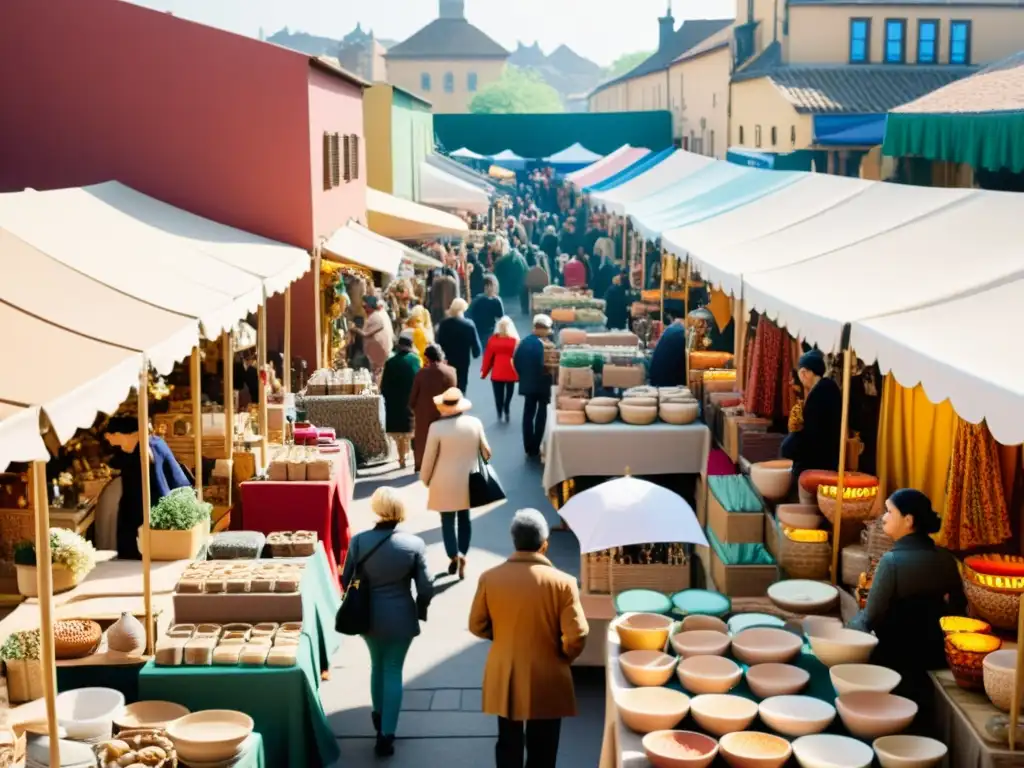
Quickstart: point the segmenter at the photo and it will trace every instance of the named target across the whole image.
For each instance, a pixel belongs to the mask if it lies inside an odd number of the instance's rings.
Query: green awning
[[[1024,109],[1000,112],[944,113],[911,113],[889,112],[882,151],[886,155],[900,157],[920,157],[931,160],[964,163],[976,169],[998,170],[1007,169],[1015,173],[1024,171]]]

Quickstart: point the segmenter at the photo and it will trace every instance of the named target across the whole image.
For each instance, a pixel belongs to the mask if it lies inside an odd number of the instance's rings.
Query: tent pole
[[[646,240],[643,240],[641,244],[640,255],[641,273],[641,277],[639,289],[642,293],[646,286],[645,276],[646,274]]]
[[[149,468],[150,464],[148,397],[149,361],[143,357],[138,389],[138,439],[141,473],[142,508],[143,514],[142,543],[142,570],[146,639],[146,655],[152,657],[154,645],[154,629],[152,599],[151,568],[151,496]]]
[[[258,365],[259,383],[258,394],[259,398],[258,409],[258,418],[261,441],[261,467],[265,468],[267,466],[269,450],[268,434],[267,395],[267,350],[266,305],[264,302],[257,311],[258,329]]]
[[[666,331],[665,315],[665,290],[666,286],[665,277],[665,268],[666,252],[662,248],[660,251],[661,262],[660,267],[660,313],[659,317],[662,327],[662,334]]]
[[[1011,705],[1009,727],[1009,747],[1011,751],[1016,751],[1016,741],[1017,725],[1020,715],[1022,676],[1024,672],[1024,610],[1019,610],[1017,645],[1016,664]]]
[[[622,260],[624,264],[628,263],[629,253],[628,243],[627,240],[629,227],[628,226],[629,221],[628,216],[624,215],[623,220],[622,247]]]
[[[292,328],[292,290],[290,284],[286,289],[284,295],[284,311],[285,315],[284,334],[284,354],[282,375],[284,392],[291,393],[292,342],[291,336]]]
[[[313,256],[313,272],[314,294],[313,306],[315,329],[315,350],[316,358],[315,369],[323,366],[323,356],[322,326],[323,322],[321,306],[321,244],[317,244]]]
[[[689,315],[689,300],[691,281],[691,262],[688,254],[686,261],[684,287],[684,318]]]
[[[845,478],[845,469],[847,446],[846,436],[848,431],[850,396],[850,384],[853,352],[848,346],[843,353],[842,403],[838,475],[833,527],[833,545],[831,573],[833,586],[838,584],[838,562]]]
[[[190,363],[190,386],[193,416],[192,417],[192,427],[195,457],[195,487],[198,498],[201,502],[203,497],[202,452],[203,446],[202,429],[200,350],[198,344],[192,351]]]
[[[224,406],[223,410],[224,424],[225,456],[227,460],[229,469],[228,494],[227,504],[229,509],[232,507],[234,478],[233,471],[234,428],[235,423],[233,370],[234,352],[232,331],[228,330],[223,335],[222,343],[223,347],[223,370]]]
[[[49,743],[49,765],[60,765],[60,756],[55,698],[57,694],[53,609],[52,557],[49,536],[49,503],[46,479],[46,462],[38,461],[32,463],[34,513],[35,521],[37,588],[40,611],[40,655],[43,677],[43,685]]]

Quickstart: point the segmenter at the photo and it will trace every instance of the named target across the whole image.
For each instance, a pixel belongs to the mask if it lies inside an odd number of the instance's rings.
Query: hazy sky
[[[519,40],[529,45],[536,40],[547,53],[562,43],[604,66],[623,53],[656,48],[657,40],[657,17],[664,13],[667,0],[466,0],[467,18],[511,51]],[[254,37],[262,27],[268,36],[282,27],[340,39],[359,22],[384,39],[403,40],[437,16],[438,0],[130,0],[141,5],[174,13],[178,16]],[[675,0],[675,18],[732,18],[736,8],[735,0]]]

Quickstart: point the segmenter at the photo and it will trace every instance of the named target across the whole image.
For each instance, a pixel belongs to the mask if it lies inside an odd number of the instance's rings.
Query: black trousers
[[[455,369],[457,380],[457,386],[464,395],[467,393],[468,380],[469,374],[469,365],[462,366],[454,365],[451,366]]]
[[[549,402],[549,397],[544,397],[532,395],[525,395],[522,426],[523,432],[524,449],[528,456],[535,456],[539,455],[546,425],[547,409]]]
[[[510,404],[514,395],[515,386],[515,382],[500,382],[492,380],[492,387],[494,394],[496,408],[499,417],[504,414],[509,414]]]
[[[556,768],[561,723],[561,719],[543,720],[515,721],[499,717],[498,736],[496,747],[496,768]]]
[[[530,311],[530,298],[532,291],[528,288],[524,287],[520,294],[520,306],[521,310],[524,315],[529,315]]]

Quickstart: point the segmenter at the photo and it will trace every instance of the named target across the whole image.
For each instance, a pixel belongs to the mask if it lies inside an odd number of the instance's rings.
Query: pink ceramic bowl
[[[616,691],[615,702],[622,720],[625,725],[637,733],[645,734],[654,731],[672,729],[686,717],[690,707],[690,697],[679,691],[662,687],[643,687]]]
[[[742,662],[751,665],[766,663],[787,663],[799,654],[803,645],[802,638],[787,630],[775,628],[755,627],[741,632],[732,639],[733,655]]]
[[[677,659],[673,656],[657,651],[628,651],[620,654],[619,661],[624,677],[633,685],[638,687],[655,686],[662,686],[670,679],[676,666]]]
[[[704,768],[712,763],[719,751],[718,741],[706,735],[690,731],[664,730],[650,733],[643,737],[642,744],[648,760],[654,768]]]
[[[685,689],[694,694],[726,694],[738,685],[743,675],[742,668],[730,659],[720,656],[694,656],[679,662],[676,672],[680,682]]]
[[[701,729],[715,736],[721,737],[726,734],[745,730],[757,716],[759,706],[754,702],[738,695],[728,695],[711,694],[696,696],[690,703],[690,710]]]
[[[729,633],[728,627],[727,623],[718,617],[699,614],[692,614],[685,617],[682,621],[680,627],[680,632],[686,632],[700,630],[709,630],[725,634]]]
[[[727,764],[733,768],[781,768],[789,759],[792,753],[792,747],[786,739],[770,734],[748,731],[730,733],[722,737],[719,743],[719,749]]]
[[[694,656],[723,656],[728,651],[731,641],[730,635],[722,632],[711,630],[682,631],[670,637],[670,641],[674,650],[684,659]]]
[[[747,683],[752,692],[760,698],[796,694],[808,684],[810,676],[809,672],[801,668],[790,664],[774,663],[766,663],[752,666],[747,669],[746,674]]]
[[[873,739],[902,732],[911,725],[918,711],[918,705],[908,698],[886,693],[860,691],[839,696],[836,700],[836,708],[845,727],[855,736],[865,739]]]

